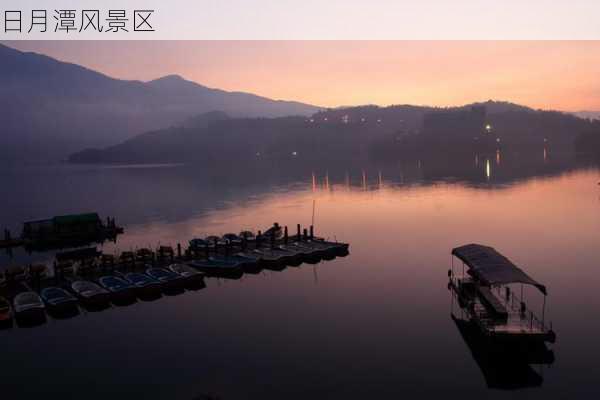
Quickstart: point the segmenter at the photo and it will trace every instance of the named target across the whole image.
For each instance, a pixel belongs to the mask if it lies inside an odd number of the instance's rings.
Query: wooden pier
[[[329,242],[321,238],[315,237],[313,228],[302,231],[298,224],[297,235],[289,236],[287,228],[274,223],[273,227],[255,236],[248,231],[240,235],[230,234],[208,240],[195,238],[186,247],[179,243],[174,247],[168,246],[160,246],[156,249],[144,248],[122,252],[118,254],[104,254],[93,247],[83,248],[57,253],[52,266],[36,265],[21,267],[12,267],[0,272],[0,297],[5,297],[11,305],[16,294],[28,291],[39,292],[48,287],[58,287],[76,295],[70,285],[76,281],[101,282],[102,277],[113,276],[123,280],[131,273],[147,276],[149,269],[161,269],[170,274],[174,271],[197,270],[195,284],[188,287],[184,285],[187,289],[196,290],[204,286],[203,279],[212,277],[231,279],[239,279],[246,273],[255,274],[265,270],[281,271],[289,266],[299,267],[304,261],[327,260],[348,255],[348,243]]]

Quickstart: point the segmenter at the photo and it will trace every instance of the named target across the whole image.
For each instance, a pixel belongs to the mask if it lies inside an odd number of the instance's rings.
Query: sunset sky
[[[278,99],[295,100],[328,107],[344,105],[375,104],[381,105],[398,104],[455,105],[490,99],[510,101],[538,108],[572,111],[600,109],[600,41],[336,41],[13,41],[4,43],[19,50],[39,52],[68,62],[73,62],[121,79],[151,80],[169,74],[177,74],[206,86],[233,91],[244,91]]]

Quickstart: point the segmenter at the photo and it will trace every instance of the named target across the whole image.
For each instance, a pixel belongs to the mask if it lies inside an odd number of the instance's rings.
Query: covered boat
[[[519,283],[531,285],[537,288],[545,295],[547,294],[545,286],[536,281],[519,268],[506,257],[498,252],[492,247],[476,244],[469,244],[452,249],[452,254],[464,262],[469,269],[468,274],[487,286],[508,284],[513,283]]]
[[[556,337],[551,327],[546,324],[545,317],[545,307],[547,292],[546,287],[531,277],[507,258],[491,247],[479,244],[469,244],[452,249],[451,254],[463,262],[463,273],[460,277],[455,276],[454,262],[448,274],[450,278],[449,286],[458,297],[460,302],[470,314],[471,318],[485,334],[496,339],[509,340],[538,340],[554,342]],[[543,296],[542,318],[538,318],[527,306],[524,300],[522,285],[529,285],[536,288]],[[516,295],[512,284],[521,284],[521,296]]]

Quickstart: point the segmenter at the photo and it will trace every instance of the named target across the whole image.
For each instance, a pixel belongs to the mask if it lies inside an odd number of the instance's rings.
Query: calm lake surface
[[[82,315],[66,320],[50,320],[40,327],[0,330],[2,390],[7,398],[29,399],[44,395],[89,398],[199,399],[208,394],[224,399],[389,398],[435,398],[460,395],[466,398],[597,398],[600,394],[597,365],[600,354],[600,245],[600,172],[594,168],[572,168],[545,161],[519,175],[507,160],[475,159],[460,173],[427,170],[427,165],[340,166],[330,169],[279,168],[210,172],[183,166],[117,167],[66,166],[36,167],[0,171],[4,189],[0,201],[0,224],[19,234],[22,221],[67,213],[98,211],[102,217],[113,216],[126,229],[116,242],[100,246],[106,252],[185,242],[194,237],[251,229],[264,229],[276,221],[283,225],[311,224],[314,203],[316,234],[350,243],[350,256],[326,262],[245,276],[239,280],[207,279],[205,289]],[[553,365],[533,368],[544,378],[540,387],[508,391],[488,388],[482,372],[450,316],[452,299],[446,285],[452,247],[473,242],[492,245],[549,288],[546,316],[557,332]],[[53,259],[51,254],[16,252],[11,256],[2,252],[0,266]],[[527,289],[526,298],[541,297],[534,289]]]

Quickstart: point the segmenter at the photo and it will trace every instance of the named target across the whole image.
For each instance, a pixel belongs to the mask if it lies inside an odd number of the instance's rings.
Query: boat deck
[[[464,302],[468,304],[467,308],[473,319],[480,327],[484,331],[495,336],[540,338],[546,340],[552,338],[551,330],[546,326],[530,311],[521,312],[519,300],[515,294],[511,292],[509,298],[501,295],[498,291],[486,287],[482,294],[476,288],[471,278],[451,280],[452,291]],[[506,312],[499,315],[496,310],[502,310]]]

